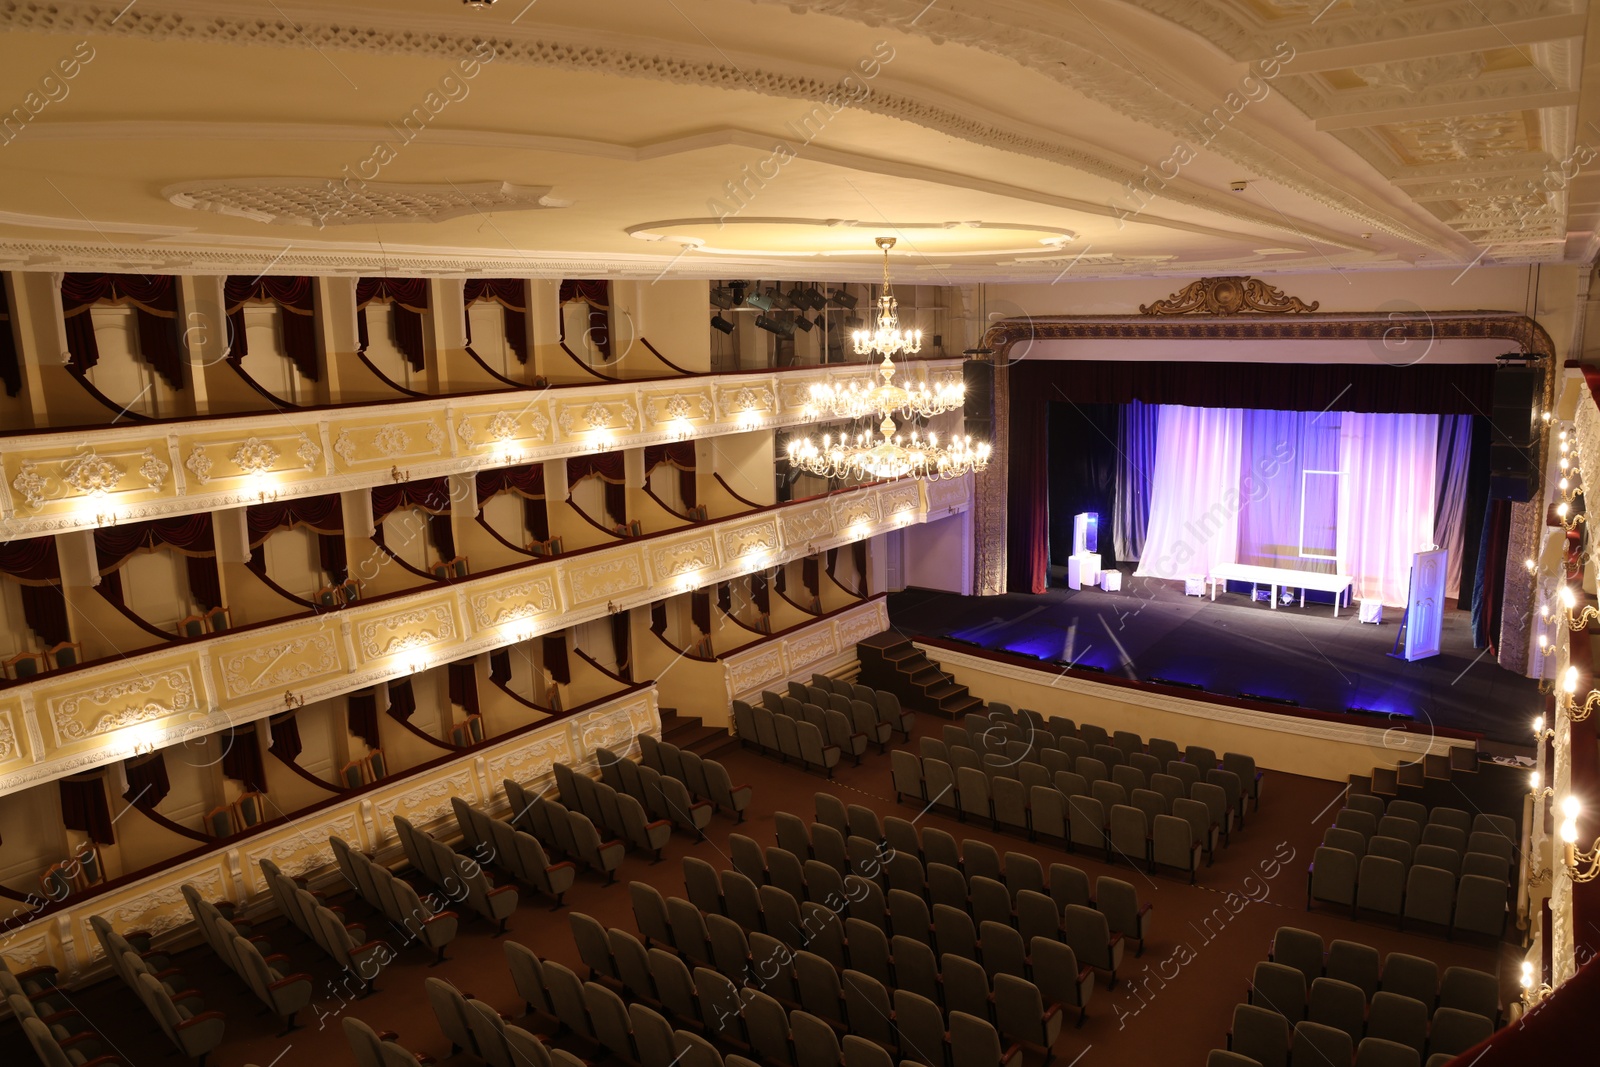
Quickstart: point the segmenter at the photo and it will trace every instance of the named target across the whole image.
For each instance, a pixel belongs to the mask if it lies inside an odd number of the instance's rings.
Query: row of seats
[[[432,1062],[425,1057],[419,1057],[399,1044],[399,1035],[391,1031],[377,1032],[359,1019],[346,1015],[342,1020],[342,1026],[358,1067],[420,1067]]]
[[[1233,1060],[1215,1051],[1208,1062],[1230,1067],[1235,1064],[1278,1067],[1309,1062],[1362,1067],[1420,1067],[1424,1054],[1430,1066],[1445,1063],[1492,1033],[1500,1012],[1498,982],[1493,975],[1461,967],[1447,968],[1442,984],[1435,963],[1402,953],[1390,953],[1380,967],[1376,948],[1336,939],[1325,953],[1320,935],[1284,926],[1275,933],[1269,961],[1257,964],[1250,986],[1248,1003],[1236,1007],[1228,1040]]]
[[[582,1067],[582,1060],[562,1050],[548,1048],[536,1034],[524,1028],[512,1025],[488,1004],[463,993],[444,979],[429,977],[424,982],[426,994],[442,1033],[451,1043],[451,1055],[464,1051],[493,1067]]]
[[[561,906],[564,895],[576,881],[577,865],[570,861],[552,862],[540,841],[532,835],[471,806],[459,797],[451,797],[451,803],[464,843],[481,862],[488,862],[553,899],[557,907]]]
[[[762,694],[762,705],[772,713],[806,721],[820,730],[830,744],[853,759],[859,767],[869,745],[878,745],[878,753],[886,749],[893,729],[873,704],[836,693],[822,693],[821,689],[808,686],[805,699],[792,695],[784,696],[768,691]]]
[[[626,856],[626,846],[620,838],[603,838],[594,821],[582,811],[528,792],[524,786],[507,778],[503,783],[511,809],[510,824],[535,839],[544,847],[605,876],[609,884]],[[592,783],[592,788],[601,792],[610,789],[584,776],[574,774],[569,788],[574,794],[578,788],[576,780]],[[651,831],[659,835],[663,828],[646,824],[644,830],[648,842]],[[597,808],[603,807],[597,797],[593,800]],[[617,814],[620,822],[623,811],[618,805]]]
[[[782,709],[782,698],[773,693],[774,702],[780,705],[778,711],[764,705],[751,705],[737,698],[733,702],[735,734],[745,746],[754,746],[764,754],[777,757],[786,762],[792,760],[810,769],[824,771],[831,779],[844,749],[828,741],[825,727],[803,718],[803,708],[797,708],[794,716]]]
[[[1349,908],[1353,918],[1365,911],[1394,916],[1402,929],[1407,919],[1445,927],[1452,938],[1458,930],[1487,935],[1498,940],[1504,934],[1510,886],[1506,879],[1466,873],[1458,878],[1449,870],[1417,863],[1408,868],[1397,859],[1370,853],[1364,856],[1324,845],[1317,848],[1307,874],[1307,911],[1315,901]]]
[[[1360,858],[1370,853],[1395,859],[1408,868],[1414,863],[1449,870],[1453,875],[1474,874],[1508,880],[1511,872],[1511,842],[1496,832],[1482,832],[1471,835],[1459,846],[1437,843],[1444,834],[1434,833],[1445,828],[1430,826],[1422,829],[1422,837],[1435,839],[1414,845],[1404,837],[1381,833],[1365,834],[1355,829],[1333,825],[1324,830],[1323,844],[1350,852]]]
[[[1250,755],[1228,752],[1220,757],[1209,747],[1192,745],[1181,750],[1174,741],[1152,737],[1147,745],[1137,733],[1121,729],[1109,734],[1101,727],[1090,724],[1075,725],[1071,719],[1055,716],[1046,719],[1028,708],[1013,713],[1007,705],[991,702],[986,714],[968,713],[960,725],[946,724],[938,744],[972,748],[983,754],[1004,755],[1013,762],[1029,761],[1048,765],[1050,770],[1075,769],[1078,758],[1098,759],[1108,774],[1119,765],[1142,771],[1147,780],[1158,773],[1189,774],[1182,769],[1174,770],[1172,764],[1188,765],[1198,778],[1215,767],[1237,774],[1244,788],[1239,810],[1242,823],[1245,801],[1259,808],[1263,775]]]
[[[1437,965],[1432,961],[1404,953],[1390,952],[1380,963],[1378,951],[1370,946],[1346,940],[1335,940],[1325,948],[1320,934],[1292,927],[1281,927],[1275,933],[1268,962],[1296,970],[1307,985],[1322,976],[1352,985],[1370,1002],[1380,991],[1405,997],[1420,1004],[1429,1017],[1437,1008],[1448,1007],[1481,1015],[1493,1026],[1499,1026],[1501,1015],[1498,978],[1490,973],[1460,966],[1446,967],[1442,979]]]
[[[146,971],[137,974],[134,989],[140,1000],[161,1031],[179,1052],[197,1062],[197,1067],[204,1067],[206,1056],[222,1042],[226,1027],[225,1017],[221,1011],[206,1010],[200,994],[193,990],[174,993]],[[132,969],[139,963],[137,956],[130,952],[124,954],[124,963]]]
[[[735,785],[725,767],[719,762],[646,734],[638,735],[642,763],[664,775],[680,781],[688,788],[691,794],[713,804],[717,810],[733,814],[742,823],[752,798],[751,786],[743,783]],[[601,780],[607,780],[607,770],[614,770],[613,761],[601,761]]]
[[[1152,790],[1135,790],[1138,806],[1124,802],[1119,784],[1097,780],[1083,794],[1084,779],[1073,772],[1058,772],[1054,784],[1030,784],[1006,774],[1012,768],[997,768],[992,779],[984,770],[966,766],[953,771],[949,764],[898,750],[890,755],[896,796],[914,795],[928,805],[950,808],[961,818],[978,814],[997,827],[1018,829],[1031,836],[1064,842],[1072,851],[1081,846],[1103,850],[1109,862],[1115,853],[1134,863],[1169,866],[1185,871],[1195,881],[1201,855],[1212,856],[1219,838],[1226,845],[1235,809],[1229,805],[1227,788],[1214,783],[1196,782],[1185,796],[1171,798]],[[1232,773],[1214,769],[1213,773],[1237,780]]]
[[[348,884],[365,903],[383,915],[396,930],[404,930],[408,941],[416,941],[435,954],[436,962],[445,958],[445,949],[457,934],[459,919],[455,912],[435,907],[435,902],[423,899],[409,883],[336,836],[330,836],[329,841],[336,863]]]
[[[48,1067],[81,1067],[90,1063],[100,1067],[125,1066],[120,1058],[106,1053],[109,1043],[102,1038],[88,1021],[57,992],[54,985],[54,968],[42,968],[19,976],[11,973],[0,958],[0,993],[41,1062]]]
[[[518,894],[515,885],[495,886],[476,859],[459,855],[447,845],[437,841],[402,817],[396,815],[394,822],[403,850],[412,866],[430,880],[453,905],[464,905],[497,926],[502,933],[510,916],[516,909]]]
[[[606,776],[612,780],[596,780],[575,772],[564,764],[555,764],[559,796],[564,807],[582,813],[592,823],[605,828],[629,847],[651,853],[659,860],[671,836],[673,824],[670,819],[659,817],[625,787],[625,781],[638,782],[637,768],[626,775],[617,770]],[[535,802],[524,788],[507,779],[505,786],[508,797],[512,798],[513,823]],[[603,748],[599,750],[602,764],[617,757]],[[652,795],[652,790],[640,784],[638,792],[647,797]],[[658,788],[653,794],[657,803],[665,805]],[[524,824],[532,823],[530,818],[522,818]]]
[[[633,798],[652,819],[662,820],[698,838],[709,824],[715,809],[709,800],[695,800],[684,780],[664,774],[655,768],[600,746],[595,754],[602,774],[596,785],[602,787],[594,797],[604,806],[604,788]],[[564,804],[571,781],[557,771],[558,788]],[[582,780],[587,776],[573,770],[570,777]],[[578,799],[582,802],[586,794],[580,794]]]
[[[687,966],[695,957],[679,949],[680,956],[656,946],[644,952],[645,969],[639,967],[638,944],[625,936],[606,941],[622,947],[622,952],[604,956],[592,948],[586,960],[601,978],[609,971],[631,998],[659,1004],[665,1012],[712,1035],[748,1047],[773,1067],[839,1067],[843,1064],[892,1064],[891,1048],[905,1060],[940,1067],[996,1067],[1020,1062],[1020,1047],[1002,1048],[1001,1031],[990,1019],[986,1001],[983,1017],[958,1011],[947,1014],[937,1002],[905,989],[891,990],[868,973],[838,968],[817,954],[772,940],[751,936],[749,962],[730,975],[706,965]],[[1039,990],[1029,982],[1003,974],[1001,986],[1011,994],[1006,1024],[1053,1044],[1059,1032],[1060,1009],[1045,1010]],[[988,978],[979,965],[963,1003],[978,1004],[978,980],[987,988]],[[847,1030],[863,1043],[848,1061],[838,1035]],[[680,914],[695,909],[679,898],[671,898]]]
[[[288,956],[261,952],[263,944],[270,949],[264,937],[251,937],[247,932],[239,930],[224,912],[203,899],[191,884],[183,884],[181,889],[188,907],[208,946],[250,989],[266,1008],[283,1020],[285,1034],[294,1028],[295,1015],[310,1002],[314,987],[313,977],[305,973],[285,973],[277,967],[288,962]]]
[[[324,905],[318,897],[286,875],[270,859],[260,859],[259,864],[269,892],[280,914],[338,964],[346,974],[354,977],[370,991],[381,968],[392,955],[388,945],[380,940],[368,940],[365,928],[362,924],[346,924],[341,914]]]
[[[820,673],[813,673],[810,687],[791,680],[787,684],[788,695],[800,700],[816,703],[812,689],[867,703],[876,709],[879,721],[909,741],[915,722],[915,714],[902,708],[897,694],[836,678]],[[829,701],[819,706],[838,707]]]

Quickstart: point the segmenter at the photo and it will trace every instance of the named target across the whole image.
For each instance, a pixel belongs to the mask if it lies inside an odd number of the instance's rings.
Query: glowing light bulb
[[[1574,594],[1569,586],[1561,585],[1559,592],[1559,596],[1563,607],[1569,610],[1576,606],[1576,599]]]
[[[1557,505],[1556,512],[1559,518],[1564,519],[1567,517],[1569,510],[1569,505],[1564,502]]]
[[[1536,571],[1536,563],[1534,559],[1530,557],[1525,560],[1525,567],[1531,572]]]
[[[1572,819],[1568,819],[1563,822],[1560,831],[1562,840],[1567,844],[1575,844],[1578,836],[1576,822]]]
[[[1569,820],[1575,820],[1581,812],[1581,804],[1576,796],[1570,794],[1562,799],[1561,810],[1564,817]]]
[[[1542,715],[1535,717],[1533,725],[1534,732],[1540,735],[1543,731],[1544,723],[1544,719]]]
[[[1578,685],[1578,669],[1574,666],[1569,666],[1564,673],[1562,685],[1564,691],[1569,694],[1575,693]]]
[[[1540,788],[1542,777],[1540,772],[1536,770],[1530,773],[1531,790],[1537,792]]]

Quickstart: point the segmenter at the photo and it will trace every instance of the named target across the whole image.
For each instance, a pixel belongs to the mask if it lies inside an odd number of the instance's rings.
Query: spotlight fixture
[[[828,301],[826,296],[815,286],[808,286],[803,293],[807,306],[816,311],[822,311],[827,305]]]
[[[732,310],[740,301],[735,298],[732,290],[726,287],[717,287],[710,290],[710,303],[721,310]]]
[[[497,0],[463,0],[464,5],[470,8],[478,10],[486,9],[492,6]]]
[[[810,332],[813,328],[813,322],[802,314],[796,314],[792,321],[794,326],[798,327],[805,332]]]
[[[731,321],[718,314],[713,316],[711,320],[711,325],[716,329],[725,334],[730,334],[734,332],[735,324]]]
[[[1152,676],[1148,679],[1148,683],[1169,687],[1202,691],[1206,688],[1198,683],[1177,680],[1156,676]]]
[[[1296,699],[1270,696],[1252,693],[1245,691],[1240,691],[1237,696],[1242,699],[1285,706],[1299,707],[1299,703]]]
[[[786,320],[780,317],[773,317],[764,314],[756,316],[755,325],[760,328],[781,337],[789,337],[793,335],[794,329],[794,324],[792,320]]]
[[[773,310],[773,301],[770,295],[766,295],[772,291],[769,289],[767,293],[753,292],[746,296],[745,302],[754,307],[764,312]]]
[[[785,295],[788,304],[795,309],[802,310],[810,306],[805,290],[796,285],[789,289]]]
[[[857,298],[842,290],[834,288],[829,290],[828,297],[828,302],[846,310],[853,310],[859,302]]]

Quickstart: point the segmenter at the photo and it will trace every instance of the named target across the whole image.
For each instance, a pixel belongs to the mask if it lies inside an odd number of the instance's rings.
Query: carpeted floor
[[[1390,656],[1399,627],[1393,612],[1379,625],[1359,624],[1354,606],[1333,617],[1330,603],[1270,606],[1239,593],[1219,594],[1216,601],[1183,595],[1181,584],[1124,576],[1120,592],[1065,588],[1064,575],[1053,570],[1051,588],[1044,594],[976,598],[915,588],[890,596],[891,622],[904,633],[948,636],[999,649],[1090,666],[1128,677],[1196,683],[1215,693],[1233,696],[1242,692],[1296,700],[1302,706],[1339,712],[1352,708],[1407,715],[1418,722],[1481,733],[1493,741],[1529,748],[1528,723],[1544,709],[1535,681],[1501,668],[1487,650],[1473,648],[1469,612],[1446,611],[1439,655],[1412,662]]]
[[[1154,907],[1154,929],[1141,959],[1129,955],[1118,988],[1099,985],[1083,1028],[1068,1028],[1054,1051],[1061,1067],[1124,1064],[1201,1065],[1208,1049],[1223,1046],[1233,1006],[1243,1000],[1247,980],[1279,925],[1294,925],[1377,947],[1497,972],[1506,996],[1514,994],[1517,953],[1513,944],[1447,939],[1441,933],[1397,931],[1392,924],[1304,908],[1307,861],[1338,806],[1342,785],[1267,771],[1263,807],[1201,873],[1198,885],[1042,844],[894,802],[887,756],[872,753],[861,767],[841,767],[835,782],[739,749],[722,755],[734,781],[754,784],[754,804],[744,826],[718,815],[701,841],[679,832],[659,865],[631,854],[614,886],[585,874],[569,895],[570,909],[590,913],[606,925],[635,931],[626,882],[647,881],[667,894],[684,895],[680,859],[690,854],[727,869],[727,835],[737,830],[771,846],[776,810],[812,818],[814,792],[831,790],[845,800],[1014,850],[1130,881]],[[504,958],[502,942],[483,920],[466,919],[446,961],[432,967],[425,949],[409,947],[381,974],[378,992],[363,1000],[342,1000],[327,989],[337,970],[294,930],[276,919],[262,926],[275,950],[289,953],[293,966],[319,978],[319,993],[299,1029],[283,1037],[240,982],[205,949],[183,950],[175,961],[211,1007],[228,1015],[228,1037],[209,1062],[218,1067],[320,1067],[354,1062],[338,1020],[348,1012],[380,1030],[395,1030],[410,1049],[446,1062],[450,1050],[423,995],[423,978],[439,975],[513,1017],[522,1013]],[[107,981],[69,995],[74,1005],[102,1031],[129,1067],[158,1067],[174,1062],[170,1046],[119,983]],[[583,973],[565,915],[526,891],[506,935]],[[0,1064],[28,1063],[29,1052],[14,1023],[0,1024]],[[351,918],[371,920],[374,938],[382,922],[358,901],[344,900]],[[558,1043],[591,1062],[608,1057],[569,1038]],[[918,728],[937,733],[943,721],[923,716]],[[451,1065],[474,1062],[463,1053]]]

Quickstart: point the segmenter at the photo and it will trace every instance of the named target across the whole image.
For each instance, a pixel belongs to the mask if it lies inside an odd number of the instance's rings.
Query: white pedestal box
[[[1120,591],[1122,586],[1122,571],[1114,570],[1103,570],[1099,576],[1099,583],[1101,590],[1109,592]]]
[[[1069,556],[1067,578],[1069,588],[1076,590],[1081,589],[1083,585],[1095,585],[1098,581],[1101,560],[1098,553],[1085,552]]]
[[[1380,599],[1361,598],[1358,602],[1358,618],[1361,623],[1381,624],[1383,613],[1383,605]]]

